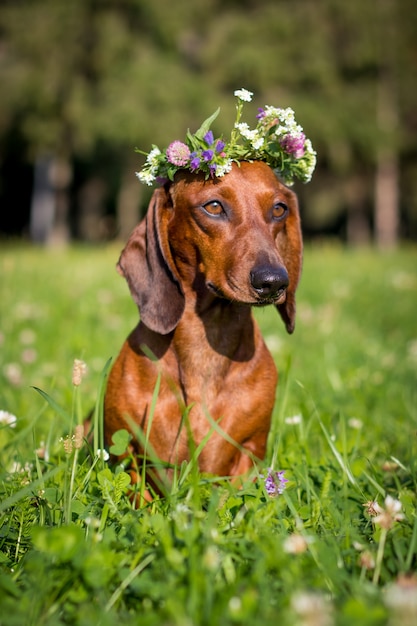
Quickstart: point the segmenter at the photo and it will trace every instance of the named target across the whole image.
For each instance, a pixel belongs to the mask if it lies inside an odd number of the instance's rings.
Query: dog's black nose
[[[260,265],[252,269],[250,273],[250,279],[251,285],[261,299],[277,299],[289,285],[289,278],[287,272],[283,266],[274,266],[264,264],[266,265]]]

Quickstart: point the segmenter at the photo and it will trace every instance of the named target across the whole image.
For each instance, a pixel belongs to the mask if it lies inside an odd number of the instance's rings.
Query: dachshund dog
[[[124,428],[131,433],[130,451],[134,458],[143,457],[145,437],[137,437],[138,432],[147,433],[146,442],[168,469],[165,474],[172,475],[172,467],[190,459],[191,451],[203,443],[198,458],[199,471],[221,476],[238,476],[247,472],[255,460],[264,458],[277,384],[276,367],[252,315],[251,306],[275,305],[289,333],[293,333],[295,320],[295,293],[302,265],[302,240],[296,195],[279,181],[270,167],[262,161],[235,163],[224,177],[205,180],[204,175],[183,171],[176,172],[174,181],[154,191],[146,216],[134,230],[120,257],[118,269],[126,279],[140,313],[140,321],[124,344],[110,374],[105,399],[105,439],[108,447],[116,430]],[[131,470],[132,480],[136,483],[140,477]],[[157,396],[154,392],[157,381],[160,386]]]

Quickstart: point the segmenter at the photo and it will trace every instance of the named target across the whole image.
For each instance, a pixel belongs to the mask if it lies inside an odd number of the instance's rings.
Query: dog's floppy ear
[[[289,215],[285,223],[285,228],[278,235],[276,241],[279,253],[287,270],[289,277],[289,285],[287,289],[285,303],[276,306],[285,324],[288,334],[294,332],[296,311],[295,294],[301,274],[302,265],[303,247],[297,196],[288,189],[288,197]]]
[[[161,334],[167,334],[175,328],[183,313],[185,302],[179,279],[172,258],[168,242],[167,226],[173,209],[170,198],[166,189],[160,188],[153,193],[146,216],[134,230],[124,249],[121,254],[118,264],[118,270],[126,279],[134,300],[139,308],[141,320],[150,329]]]

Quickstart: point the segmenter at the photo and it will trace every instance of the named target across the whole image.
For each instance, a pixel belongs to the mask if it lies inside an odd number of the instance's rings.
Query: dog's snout
[[[289,285],[289,278],[286,270],[283,266],[261,265],[252,269],[250,273],[250,282],[253,289],[257,292],[258,296],[264,299],[274,299],[280,296]]]

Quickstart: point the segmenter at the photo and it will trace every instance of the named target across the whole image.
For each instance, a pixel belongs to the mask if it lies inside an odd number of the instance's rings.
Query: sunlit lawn
[[[417,623],[417,523],[416,511],[417,361],[417,248],[407,248],[388,254],[320,246],[307,249],[298,299],[298,314],[295,334],[289,338],[277,313],[271,308],[255,312],[281,375],[264,473],[270,465],[285,471],[288,486],[281,496],[270,498],[259,473],[240,490],[183,468],[171,494],[143,509],[133,510],[126,495],[126,474],[119,468],[108,469],[84,447],[66,455],[62,439],[73,433],[71,421],[94,408],[104,366],[115,355],[138,316],[123,279],[114,270],[120,248],[74,248],[58,251],[3,245],[0,251],[0,410],[17,417],[16,424],[0,426],[0,625],[115,624],[195,625],[200,624],[366,625],[409,625]],[[86,362],[89,370],[80,387],[75,391],[70,378],[75,357]],[[48,393],[49,404],[33,387]]]

